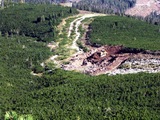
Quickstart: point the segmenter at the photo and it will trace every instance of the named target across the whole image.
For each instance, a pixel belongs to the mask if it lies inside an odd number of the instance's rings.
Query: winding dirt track
[[[95,13],[93,14],[85,14],[71,22],[70,25],[68,35],[68,37],[70,37],[72,32],[74,32],[76,34],[74,39],[72,43],[72,46],[69,47],[72,49],[76,49],[78,53],[79,52],[82,52],[81,48],[80,50],[77,44],[77,40],[78,40],[81,34],[79,31],[79,27],[81,24],[81,22],[87,18],[91,18],[97,16],[104,16],[104,14],[99,14]],[[75,30],[74,28],[75,26]]]
[[[72,56],[82,53],[83,53],[83,50],[79,48],[78,44],[77,46],[77,41],[81,35],[80,30],[79,32],[79,27],[81,24],[81,22],[87,18],[91,18],[97,16],[106,16],[106,14],[92,13],[85,11],[80,11],[79,10],[80,14],[73,16],[63,19],[61,23],[58,26],[58,28],[60,32],[59,34],[63,34],[62,32],[63,26],[64,28],[66,24],[66,20],[70,19],[68,18],[74,18],[75,16],[75,19],[71,22],[69,27],[68,30],[67,37],[72,40],[72,44],[71,45],[63,46],[67,48],[65,49],[72,49],[76,50],[76,53],[72,54],[69,56],[68,57],[69,60],[71,55]],[[57,60],[56,59],[61,56],[57,54],[50,57],[50,58],[45,61],[45,63],[47,63],[52,62],[57,65],[56,66],[60,67],[63,66],[63,61]],[[59,42],[52,42],[55,44],[49,43],[48,46],[51,50],[57,49],[59,46]],[[60,55],[62,56],[64,55]],[[42,64],[44,64],[43,62]]]
[[[97,16],[105,16],[104,14],[90,13],[86,13],[81,14],[74,16],[75,18],[70,24],[67,35],[68,39],[68,40],[72,40],[71,44],[64,45],[65,49],[74,50],[76,50],[76,52],[72,53],[67,59],[69,63],[67,64],[62,63],[65,61],[61,60],[57,60],[58,57],[63,57],[63,53],[61,56],[59,55],[55,55],[51,57],[46,61],[49,62],[53,62],[59,68],[61,68],[65,70],[75,70],[83,73],[87,73],[93,71],[94,71],[94,73],[90,75],[97,75],[109,73],[110,75],[121,74],[125,74],[139,72],[148,72],[152,73],[156,72],[160,72],[160,59],[153,59],[154,62],[155,60],[155,64],[152,64],[156,67],[154,69],[150,68],[145,69],[145,68],[143,67],[147,65],[142,65],[142,61],[141,59],[137,61],[135,59],[131,61],[128,61],[124,64],[126,64],[126,66],[133,64],[132,66],[134,67],[135,66],[133,61],[136,61],[136,65],[137,63],[138,65],[136,68],[132,69],[132,67],[123,69],[115,69],[124,61],[119,61],[119,59],[116,60],[116,62],[112,62],[115,64],[110,64],[110,66],[107,66],[101,65],[102,72],[100,69],[99,71],[99,65],[98,67],[95,65],[88,62],[88,64],[87,66],[83,66],[84,59],[88,57],[88,55],[90,55],[97,51],[97,49],[93,48],[92,48],[90,52],[86,53],[84,53],[82,49],[81,50],[77,44],[77,42],[80,38],[81,34],[79,30],[79,28],[82,23],[82,21],[86,19],[87,18],[91,18]],[[64,27],[67,19],[63,19],[63,25],[61,22],[61,27]],[[59,47],[59,42],[56,43],[56,49]],[[146,63],[145,61],[149,59],[144,59],[143,62]],[[136,69],[139,68],[141,67],[143,68],[139,70]],[[52,49],[55,45],[51,45]],[[98,72],[95,72],[96,70]],[[149,60],[150,62],[150,57]],[[152,57],[151,60],[152,62]],[[117,63],[118,60],[118,65]],[[61,34],[63,34],[62,32]],[[124,57],[123,55],[122,57]],[[113,71],[114,70],[116,71]]]

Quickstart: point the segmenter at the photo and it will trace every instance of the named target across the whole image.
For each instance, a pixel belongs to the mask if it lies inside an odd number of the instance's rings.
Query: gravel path
[[[93,14],[86,14],[82,15],[82,17],[76,19],[72,22],[70,24],[68,35],[68,37],[71,37],[72,32],[74,32],[76,34],[71,46],[69,47],[72,49],[76,49],[76,50],[78,53],[83,51],[81,49],[80,50],[77,44],[77,40],[78,40],[81,34],[79,31],[79,27],[81,24],[81,23],[84,19],[93,17],[98,16],[102,16],[103,15],[104,17],[104,14],[101,14],[95,13]]]
[[[67,35],[68,39],[68,40],[72,40],[72,42],[71,44],[67,44],[67,46],[63,46],[67,49],[74,50],[72,49],[76,50],[76,54],[75,52],[68,58],[69,64],[64,65],[63,62],[63,61],[55,59],[61,56],[55,55],[49,58],[49,61],[51,61],[57,65],[57,66],[66,70],[74,70],[82,72],[83,72],[87,69],[83,66],[82,65],[84,58],[85,60],[86,55],[87,54],[82,51],[77,44],[77,40],[79,40],[81,35],[79,28],[82,23],[82,21],[86,19],[87,18],[91,18],[97,16],[104,16],[103,14],[89,13],[87,14],[81,14],[77,16],[74,16],[77,18],[71,22],[69,27],[68,30],[69,30]],[[139,59],[135,58],[133,58],[130,60],[128,60],[125,62],[118,68],[113,71],[109,72],[108,76],[109,75],[124,74],[136,73],[141,72],[155,73],[160,72],[160,58],[156,59],[153,55],[153,58],[149,58],[143,59],[146,57],[142,54],[143,57]],[[50,45],[54,48],[56,46],[56,49],[60,46],[56,44],[56,45]],[[93,47],[90,51],[94,51]],[[64,20],[63,22],[65,22]],[[60,55],[62,56],[64,55]]]

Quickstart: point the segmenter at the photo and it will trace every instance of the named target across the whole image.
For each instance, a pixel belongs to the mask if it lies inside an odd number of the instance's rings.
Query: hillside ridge
[[[137,0],[137,1],[134,7],[127,10],[126,10],[125,14],[133,16],[140,16],[145,17],[149,16],[152,12],[157,12],[157,16],[158,15],[160,14],[160,0]]]

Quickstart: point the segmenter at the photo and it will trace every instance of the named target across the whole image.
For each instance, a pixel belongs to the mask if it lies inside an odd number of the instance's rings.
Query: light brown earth
[[[159,15],[160,13],[160,0],[137,0],[135,6],[132,8],[128,9],[125,13],[125,14],[133,16],[140,16],[145,17],[151,14],[151,13],[156,11]]]

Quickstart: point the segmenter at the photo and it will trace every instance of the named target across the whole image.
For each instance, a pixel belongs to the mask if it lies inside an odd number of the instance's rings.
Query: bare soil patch
[[[65,70],[72,70],[91,75],[110,74],[108,75],[124,74],[142,72],[147,72],[151,73],[160,72],[160,55],[155,52],[151,51],[135,51],[125,50],[123,49],[127,49],[122,46],[108,46],[108,45],[96,47],[89,44],[88,43],[86,33],[88,30],[88,24],[83,24],[83,22],[81,22],[87,18],[91,18],[95,16],[101,16],[104,14],[92,13],[91,13],[87,11],[80,11],[80,14],[70,23],[70,27],[68,29],[68,37],[71,41],[72,38],[72,44],[67,46],[66,50],[67,49],[73,49],[77,52],[73,52],[71,56],[64,60],[58,60],[56,59],[60,56],[59,55],[55,55],[50,58],[49,61],[53,61],[54,64],[58,64],[56,66],[61,68]],[[76,42],[79,40],[81,40],[82,44],[86,47],[89,48],[89,51],[85,53],[84,51],[80,49]],[[81,34],[79,30],[80,25],[82,25],[85,30],[85,31],[84,35],[81,35]],[[61,31],[64,25],[65,27],[66,22],[65,22],[67,18],[62,21],[62,22],[59,26],[59,27]],[[56,44],[49,46],[57,49],[59,46]],[[81,39],[80,36],[82,36],[83,37]]]

